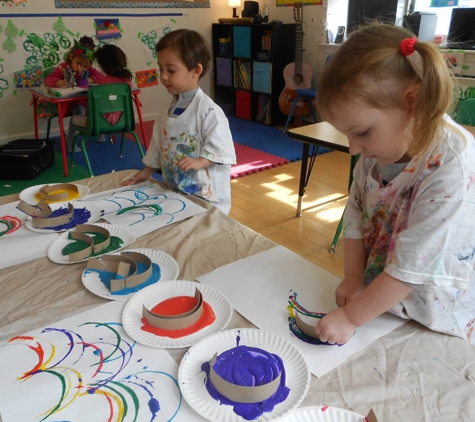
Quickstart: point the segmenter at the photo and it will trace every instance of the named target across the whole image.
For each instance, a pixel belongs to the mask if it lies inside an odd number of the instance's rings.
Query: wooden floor
[[[314,168],[304,196],[302,217],[296,217],[296,211],[301,163],[300,161],[232,180],[232,207],[230,216],[245,225],[333,273],[343,277],[343,246],[341,237],[334,255],[328,251],[345,206],[347,196],[350,155],[336,151],[316,157]]]

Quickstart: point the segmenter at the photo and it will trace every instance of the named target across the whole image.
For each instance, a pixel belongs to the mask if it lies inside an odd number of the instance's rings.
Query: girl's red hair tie
[[[414,53],[415,49],[414,47],[417,40],[416,38],[407,38],[403,40],[402,40],[399,47],[399,50],[403,56],[408,56]]]

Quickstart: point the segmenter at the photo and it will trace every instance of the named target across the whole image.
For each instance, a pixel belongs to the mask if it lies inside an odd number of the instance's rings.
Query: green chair
[[[87,119],[77,116],[73,116],[73,124],[78,133],[73,138],[73,146],[71,154],[71,165],[74,165],[75,146],[77,138],[82,136],[81,145],[81,149],[84,155],[91,177],[94,177],[85,145],[86,141],[97,137],[102,134],[111,134],[122,133],[119,156],[122,157],[122,154],[125,134],[131,134],[134,138],[140,154],[143,158],[144,154],[140,142],[137,135],[134,131],[135,125],[130,84],[124,83],[117,84],[108,84],[96,86],[91,86],[88,90],[88,115]],[[76,121],[75,117],[80,117]]]

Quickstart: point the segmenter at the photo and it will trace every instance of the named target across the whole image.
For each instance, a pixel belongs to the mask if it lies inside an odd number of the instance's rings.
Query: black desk
[[[292,139],[303,142],[303,148],[299,186],[299,195],[296,215],[299,217],[302,215],[302,206],[303,196],[310,177],[315,159],[315,153],[319,146],[347,153],[349,153],[349,145],[347,137],[337,130],[327,122],[320,122],[293,129],[287,130],[287,136]],[[314,146],[309,163],[309,150],[310,144]]]

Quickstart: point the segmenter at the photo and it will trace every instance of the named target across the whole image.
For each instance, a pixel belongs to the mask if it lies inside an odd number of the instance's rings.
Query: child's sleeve
[[[153,133],[151,141],[145,155],[142,160],[142,161],[145,166],[157,169],[161,168],[160,159],[159,145],[160,127],[160,117],[157,117],[154,123],[153,129]]]
[[[104,75],[96,69],[91,66],[86,70],[89,72],[88,77],[94,79],[94,82],[97,83],[104,77]]]
[[[59,65],[48,75],[45,81],[45,85],[48,87],[56,87],[56,82],[59,80],[64,80],[64,78],[63,74],[61,70],[61,65]]]
[[[221,108],[215,104],[212,108],[210,107],[204,115],[203,119],[202,132],[204,142],[201,151],[200,156],[209,160],[215,163],[231,165],[236,163],[236,156],[231,132],[229,126],[229,122]]]
[[[344,238],[353,239],[362,239],[363,237],[362,227],[363,217],[363,191],[366,178],[365,163],[365,159],[361,158],[356,165],[353,172],[353,181],[351,186],[346,208],[345,209],[343,225],[343,232]]]

